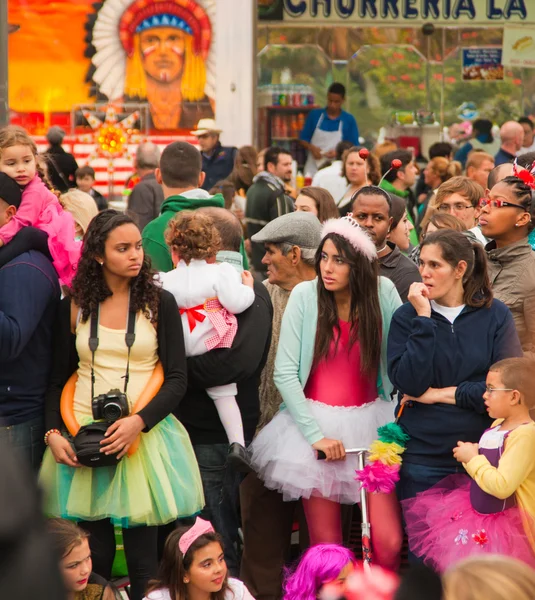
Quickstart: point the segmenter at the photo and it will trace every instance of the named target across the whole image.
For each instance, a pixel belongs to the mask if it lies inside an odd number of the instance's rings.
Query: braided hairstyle
[[[535,228],[534,221],[535,218],[533,196],[533,189],[525,182],[521,178],[514,176],[509,176],[498,182],[507,184],[510,188],[515,197],[515,201],[520,205],[524,207],[531,217],[531,221],[527,224],[528,234]]]
[[[138,225],[127,215],[111,209],[101,212],[91,221],[85,234],[82,252],[75,277],[72,284],[71,295],[74,301],[80,308],[82,321],[87,321],[92,314],[97,312],[99,304],[112,295],[104,277],[102,270],[96,259],[105,255],[105,244],[111,232],[118,227],[127,224]],[[142,267],[138,275],[131,280],[130,286],[131,290],[130,299],[131,309],[136,312],[142,311],[145,316],[153,322],[157,320],[161,289],[155,282],[149,259],[145,254]]]

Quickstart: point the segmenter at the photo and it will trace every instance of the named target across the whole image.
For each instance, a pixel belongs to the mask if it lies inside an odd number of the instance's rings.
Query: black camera
[[[123,417],[127,416],[129,413],[129,407],[126,395],[118,389],[111,389],[108,393],[100,395],[92,399],[92,412],[94,420],[104,420],[110,422],[114,422]]]

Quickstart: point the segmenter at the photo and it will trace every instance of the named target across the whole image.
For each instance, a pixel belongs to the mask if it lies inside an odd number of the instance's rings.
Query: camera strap
[[[98,329],[100,314],[100,304],[96,313],[91,313],[90,324],[90,328],[89,347],[92,354],[91,369],[91,398],[95,397],[94,389],[95,381],[94,365],[95,359],[95,353],[99,346]],[[130,309],[130,300],[129,303],[129,308],[127,326],[125,337],[125,343],[127,347],[127,358],[126,371],[124,377],[124,392],[126,395],[129,379],[129,368],[130,352],[135,340],[135,327],[136,313]]]

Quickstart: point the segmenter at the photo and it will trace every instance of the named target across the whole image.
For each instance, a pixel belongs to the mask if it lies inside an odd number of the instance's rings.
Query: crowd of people
[[[43,499],[19,508],[26,521],[0,528],[0,535],[38,568],[39,560],[50,571],[49,598],[112,600],[121,597],[112,580],[120,536],[131,600],[312,600],[321,597],[472,600],[535,597],[535,426],[530,413],[535,404],[535,255],[532,248],[535,153],[528,147],[528,119],[503,124],[499,143],[485,123],[474,122],[474,137],[457,150],[446,141],[432,145],[426,167],[421,170],[411,152],[388,142],[369,150],[359,145],[357,124],[341,108],[346,90],[332,84],[326,109],[313,115],[305,142],[315,173],[311,185],[295,190],[293,157],[283,148],[224,147],[214,119],[202,119],[194,133],[200,146],[174,141],[162,150],[150,141],[138,145],[135,163],[137,178],[124,212],[108,208],[107,200],[94,191],[95,173],[89,166],[78,167],[61,148],[62,131],[52,127],[49,151],[39,156],[34,140],[20,127],[0,129],[0,440],[20,466],[22,480],[8,485],[0,501],[16,513],[21,481],[32,499],[36,481]],[[348,546],[360,498],[359,463],[353,449],[367,449],[379,466],[367,502],[373,567],[364,569]],[[13,598],[30,598],[29,583],[10,581]],[[404,536],[408,537],[410,570],[399,578]],[[397,433],[389,450],[382,441],[395,420]],[[296,531],[302,557],[293,567]],[[15,573],[18,553],[12,553],[10,571]],[[324,142],[335,148],[319,153]]]

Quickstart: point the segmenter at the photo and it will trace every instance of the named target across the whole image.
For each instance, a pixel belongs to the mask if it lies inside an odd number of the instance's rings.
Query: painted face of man
[[[180,78],[183,72],[186,38],[187,34],[178,29],[170,27],[157,27],[140,33],[140,45],[142,64],[148,76],[153,79],[160,82],[172,82]]]

